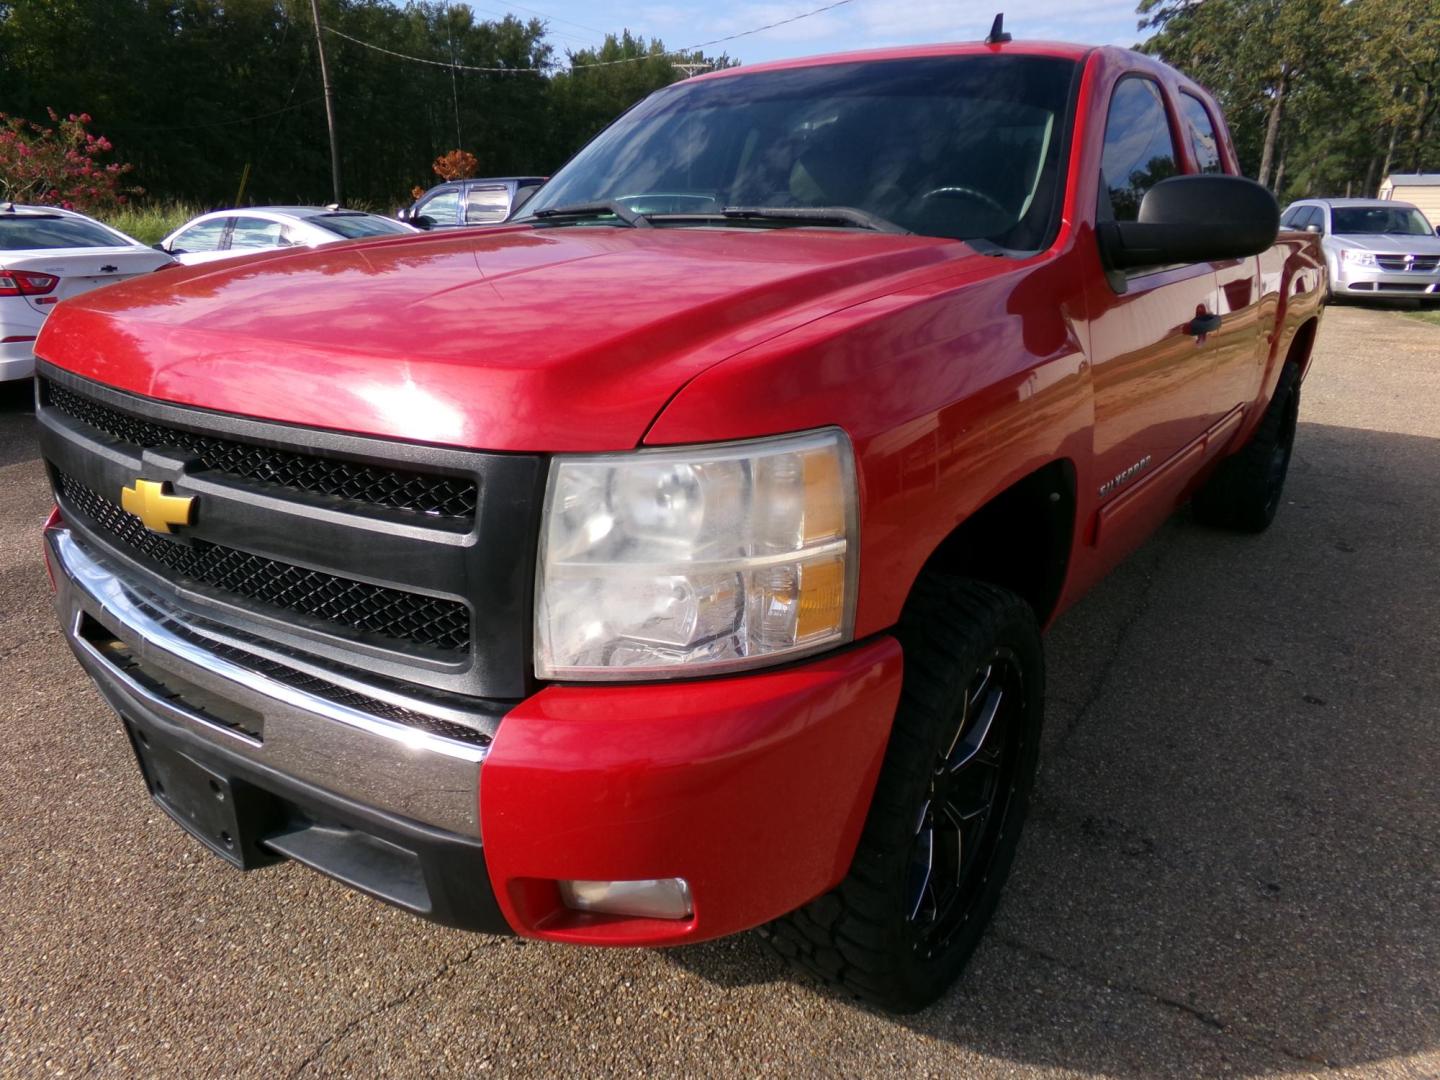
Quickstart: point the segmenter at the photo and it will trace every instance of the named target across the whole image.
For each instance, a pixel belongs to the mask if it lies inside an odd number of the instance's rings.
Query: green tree
[[[1373,194],[1381,179],[1392,170],[1440,169],[1440,8],[1435,0],[1140,0],[1141,28],[1153,31],[1141,48],[1170,62],[1211,88],[1223,105],[1243,166],[1282,196]]]

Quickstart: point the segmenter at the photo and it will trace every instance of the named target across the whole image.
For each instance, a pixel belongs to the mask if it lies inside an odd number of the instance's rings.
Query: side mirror
[[[174,253],[162,243],[155,243],[150,246],[155,250],[167,254],[172,254]]]
[[[436,223],[434,218],[421,214],[419,215],[413,215],[408,219],[410,224],[422,230],[428,230],[434,227]]]
[[[1305,230],[1307,233],[1320,234],[1322,230],[1321,226],[1317,224],[1311,224],[1306,226]]]
[[[395,218],[403,222],[410,220],[412,215],[412,208],[407,206],[398,209],[395,213]]]
[[[1274,244],[1279,229],[1279,205],[1268,190],[1254,181],[1234,176],[1208,174],[1173,177],[1156,183],[1143,197],[1136,222],[1101,222],[1096,227],[1103,257],[1112,269],[1195,263],[1245,257],[1261,253]]]

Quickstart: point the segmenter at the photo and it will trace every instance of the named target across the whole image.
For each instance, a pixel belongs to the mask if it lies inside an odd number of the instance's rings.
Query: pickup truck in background
[[[57,508],[44,530],[60,619],[79,661],[120,716],[151,795],[181,826],[241,869],[292,858],[403,908],[453,926],[591,945],[677,945],[760,927],[777,950],[852,993],[894,1011],[920,1008],[945,991],[978,941],[1012,861],[1036,770],[1045,691],[1041,631],[1188,499],[1202,524],[1258,533],[1278,508],[1326,281],[1313,235],[1280,234],[1272,196],[1243,177],[1215,101],[1177,71],[1122,48],[992,42],[900,49],[730,69],[667,87],[633,108],[578,155],[506,226],[269,254],[137,280],[60,304],[39,339],[38,420]]]

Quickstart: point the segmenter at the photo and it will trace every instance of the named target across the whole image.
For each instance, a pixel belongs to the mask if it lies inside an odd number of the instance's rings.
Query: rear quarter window
[[[1191,94],[1182,92],[1179,97],[1182,118],[1189,144],[1199,172],[1204,173],[1221,173],[1225,171],[1222,163],[1219,140],[1212,120],[1203,103]]]

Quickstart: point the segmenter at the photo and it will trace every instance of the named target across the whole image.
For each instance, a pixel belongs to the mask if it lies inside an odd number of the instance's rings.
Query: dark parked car
[[[461,227],[496,223],[504,220],[530,198],[548,178],[542,177],[505,177],[470,179],[446,182],[430,189],[411,206],[398,210],[395,217],[423,229]]]

